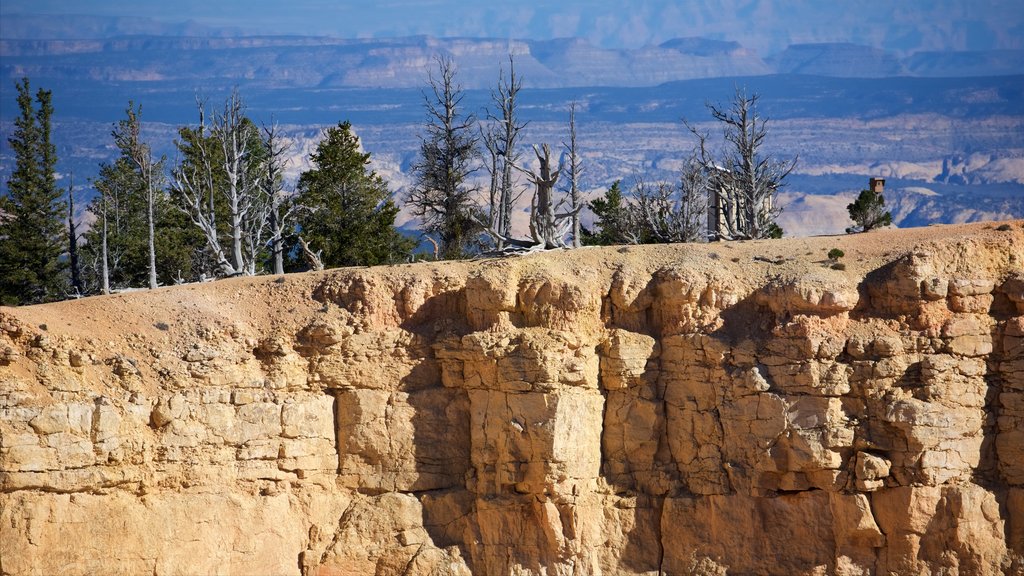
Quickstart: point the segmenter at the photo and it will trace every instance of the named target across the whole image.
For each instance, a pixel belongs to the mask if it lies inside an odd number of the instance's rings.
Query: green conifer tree
[[[346,121],[326,130],[324,136],[310,157],[313,167],[301,175],[298,184],[297,202],[302,208],[298,219],[300,234],[314,251],[322,251],[321,258],[324,265],[328,267],[383,264],[404,261],[415,247],[413,241],[401,235],[394,227],[394,220],[398,211],[384,180],[369,168],[370,154],[362,152],[358,137],[353,131],[350,123]]]
[[[584,228],[582,232],[583,245],[611,245],[633,243],[632,234],[637,231],[633,228],[630,210],[623,197],[620,181],[615,181],[602,198],[598,198],[590,202],[588,206],[595,216],[593,224],[594,231]]]
[[[846,229],[846,233],[865,232],[877,228],[890,225],[892,221],[891,213],[885,209],[885,201],[882,193],[871,190],[862,190],[855,202],[848,205],[849,215],[856,225]]]
[[[38,109],[33,106],[29,80],[24,78],[16,84],[19,114],[14,123],[14,132],[8,140],[15,155],[15,167],[8,181],[6,194],[0,198],[0,303],[11,305],[58,300],[66,296],[67,282],[61,257],[66,249],[63,192],[56,184],[56,152],[51,140],[52,92],[39,89],[35,98]]]

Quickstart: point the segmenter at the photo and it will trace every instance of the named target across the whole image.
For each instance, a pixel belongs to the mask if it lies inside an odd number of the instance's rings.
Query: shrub
[[[828,259],[833,261],[837,261],[845,255],[844,251],[837,248],[832,248],[827,254]]]

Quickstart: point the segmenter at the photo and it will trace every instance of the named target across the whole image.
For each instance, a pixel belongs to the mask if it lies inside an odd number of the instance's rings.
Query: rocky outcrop
[[[727,574],[1018,574],[1024,564],[1024,222],[996,225],[873,233],[842,238],[582,250],[467,263],[422,264],[227,281],[19,309],[0,308],[0,571],[4,574]],[[846,270],[832,269],[824,254],[839,244],[847,254]]]

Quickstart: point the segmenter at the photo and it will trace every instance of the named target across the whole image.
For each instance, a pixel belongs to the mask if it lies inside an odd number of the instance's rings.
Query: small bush
[[[845,256],[845,252],[843,250],[836,248],[832,248],[827,254],[827,256],[830,260],[837,261],[844,256]]]
[[[1001,231],[1007,231],[1011,230],[1011,226],[1008,224],[1002,224],[996,228],[996,230]]]
[[[167,323],[163,322],[158,322],[154,324],[155,325],[153,326],[162,331],[166,331],[169,330],[169,326]]]

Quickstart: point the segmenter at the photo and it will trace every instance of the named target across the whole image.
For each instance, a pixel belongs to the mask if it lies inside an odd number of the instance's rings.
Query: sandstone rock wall
[[[886,575],[1020,574],[1024,569],[1024,225],[1015,222],[1008,232],[977,226],[955,232],[892,232],[880,246],[866,235],[841,240],[851,261],[847,270],[834,270],[822,259],[837,239],[577,251],[504,260],[366,269],[233,281],[0,312],[0,571],[4,574],[615,574]]]

